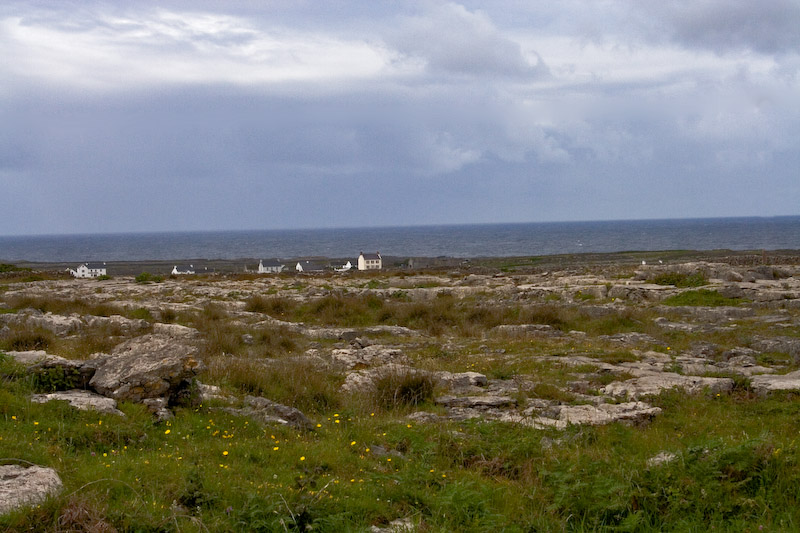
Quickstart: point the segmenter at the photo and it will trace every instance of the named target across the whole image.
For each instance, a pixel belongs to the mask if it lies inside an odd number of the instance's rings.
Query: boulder
[[[96,361],[97,369],[89,384],[95,390],[101,394],[120,400],[139,402],[148,398],[165,398],[169,399],[191,384],[191,380],[203,367],[202,363],[195,359],[196,347],[167,336],[159,334],[148,334],[125,342],[116,347],[112,355],[100,358]]]
[[[48,497],[57,495],[63,489],[62,481],[54,469],[37,466],[24,467],[17,465],[1,465],[0,470],[0,515],[23,507],[40,504],[45,501]]]
[[[151,325],[147,320],[141,319],[131,319],[118,315],[112,315],[108,317],[90,315],[83,318],[89,327],[108,327],[116,330],[125,335],[133,335],[142,333],[150,329]]]
[[[31,396],[31,401],[35,403],[46,403],[50,401],[66,401],[73,407],[80,410],[92,410],[104,413],[125,416],[122,412],[117,409],[117,403],[114,399],[105,397],[89,391],[83,390],[71,390],[44,394],[35,394]]]

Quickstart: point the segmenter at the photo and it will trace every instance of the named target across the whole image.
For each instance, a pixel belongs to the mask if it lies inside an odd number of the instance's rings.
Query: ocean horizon
[[[14,262],[130,261],[157,260],[326,257],[337,258],[354,258],[361,252],[381,252],[384,256],[418,257],[488,257],[671,250],[759,250],[800,249],[800,216],[747,217],[520,223],[433,225],[356,228],[198,231],[51,235],[0,236],[0,260]]]

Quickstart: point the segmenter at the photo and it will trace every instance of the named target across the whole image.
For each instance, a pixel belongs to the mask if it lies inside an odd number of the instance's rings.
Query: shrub
[[[163,276],[157,275],[152,274],[148,272],[143,272],[138,275],[135,278],[136,283],[149,283],[153,282],[158,283],[163,281]]]

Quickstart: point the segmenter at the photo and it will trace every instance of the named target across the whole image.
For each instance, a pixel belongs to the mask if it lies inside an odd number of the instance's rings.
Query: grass
[[[729,298],[722,296],[717,290],[702,289],[697,290],[689,290],[667,298],[661,302],[665,305],[680,306],[736,306],[744,301],[740,298]]]
[[[343,343],[308,339],[280,326],[266,326],[262,315],[315,325],[344,326],[395,324],[418,328],[426,337],[379,339],[400,348],[419,369],[480,372],[492,379],[513,380],[521,408],[539,398],[566,404],[585,401],[578,392],[592,394],[608,383],[634,376],[600,370],[603,363],[637,362],[641,355],[599,335],[628,332],[646,332],[676,355],[701,340],[716,343],[720,352],[771,332],[774,326],[741,320],[733,331],[699,332],[663,331],[652,323],[654,310],[508,299],[482,293],[462,298],[447,293],[428,300],[417,300],[410,289],[400,299],[361,291],[365,281],[390,290],[396,277],[413,287],[414,280],[389,274],[350,281],[356,293],[321,287],[312,280],[298,289],[290,276],[278,293],[223,289],[219,300],[196,309],[176,311],[140,303],[113,312],[147,320],[180,323],[199,329],[207,370],[201,379],[232,396],[259,395],[299,408],[311,419],[315,429],[301,432],[281,424],[266,425],[219,410],[221,401],[176,408],[174,420],[158,423],[141,405],[119,403],[125,417],[77,411],[61,403],[37,404],[28,399],[33,392],[55,387],[70,376],[49,376],[37,382],[0,353],[0,456],[5,463],[28,461],[56,468],[64,482],[64,492],[36,507],[0,516],[0,532],[10,531],[366,531],[406,517],[421,531],[790,531],[800,529],[800,403],[795,393],[758,397],[740,377],[732,393],[690,395],[671,391],[647,400],[663,412],[646,426],[570,427],[563,431],[535,430],[521,424],[473,419],[420,424],[406,416],[413,411],[444,412],[431,401],[437,393],[431,380],[408,371],[385,374],[364,393],[346,394],[340,390],[345,376],[326,368],[324,354]],[[58,338],[48,332],[11,328],[0,349],[12,342],[78,358],[95,349],[102,351],[124,339],[119,330],[94,328],[72,338]],[[60,313],[98,314],[108,311],[86,299],[24,299],[18,294],[3,301]],[[548,324],[563,335],[541,336],[491,334],[496,324]],[[196,280],[176,280],[181,303],[203,302],[192,290]],[[791,364],[787,353],[760,354],[759,363]],[[647,461],[665,451],[675,459],[656,466]],[[324,296],[302,299],[305,290],[327,291]],[[573,354],[588,358],[574,365]]]
[[[663,285],[671,285],[680,288],[684,288],[699,287],[708,285],[708,279],[704,273],[700,272],[693,273],[673,272],[666,272],[657,275],[649,280],[652,283]]]
[[[561,434],[533,430],[511,424],[476,421],[420,425],[398,418],[391,409],[358,414],[347,403],[315,412],[316,432],[300,433],[285,427],[263,427],[248,420],[216,411],[210,406],[179,410],[174,421],[158,424],[139,405],[121,404],[126,418],[76,411],[58,404],[40,405],[27,402],[28,382],[14,378],[7,361],[0,359],[0,429],[4,457],[16,457],[57,468],[65,481],[65,491],[39,507],[0,517],[0,529],[7,531],[32,529],[61,531],[112,527],[119,531],[264,531],[305,528],[323,531],[350,531],[385,525],[398,517],[410,517],[431,531],[526,530],[571,531],[747,530],[793,530],[800,519],[800,449],[796,443],[800,406],[791,396],[757,400],[731,394],[710,402],[706,397],[666,393],[654,401],[665,413],[644,429],[618,425],[571,429]],[[664,450],[676,455],[676,460],[650,468],[647,460]]]

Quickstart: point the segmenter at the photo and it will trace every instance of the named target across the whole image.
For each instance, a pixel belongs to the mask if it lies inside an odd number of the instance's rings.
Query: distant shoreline
[[[744,264],[756,264],[767,258],[772,263],[779,262],[800,264],[800,249],[768,250],[719,250],[686,250],[630,251],[602,253],[592,252],[580,253],[463,258],[446,256],[432,257],[384,256],[384,270],[439,269],[443,268],[486,269],[566,268],[584,265],[611,264],[630,265],[645,263],[688,261],[730,262]],[[110,276],[135,275],[144,271],[156,274],[168,275],[176,264],[189,264],[206,267],[213,273],[228,274],[256,273],[259,258],[219,259],[194,259],[117,261],[107,261]],[[0,262],[38,271],[59,272],[75,267],[81,262],[69,262],[11,261],[0,258]],[[284,273],[295,273],[294,265],[301,259],[311,259],[336,266],[349,258],[309,257],[286,259]]]

